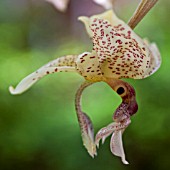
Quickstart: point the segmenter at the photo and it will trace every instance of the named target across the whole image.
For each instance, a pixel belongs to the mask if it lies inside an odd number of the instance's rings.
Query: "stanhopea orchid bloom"
[[[142,79],[151,75],[159,69],[161,62],[159,51],[155,43],[150,43],[147,41],[140,38],[128,25],[118,18],[112,10],[109,10],[104,13],[90,17],[78,17],[85,25],[86,30],[93,43],[93,48],[91,52],[87,52],[77,55],[69,55],[58,58],[41,67],[41,68],[24,78],[14,89],[11,85],[9,89],[12,95],[19,94],[25,91],[44,76],[52,73],[63,72],[75,72],[82,76],[91,84],[95,82],[104,81],[113,88],[122,98],[122,103],[116,111],[115,114],[121,116],[114,116],[114,122],[97,133],[96,140],[94,138],[92,123],[86,114],[79,109],[80,104],[79,103],[82,90],[86,87],[86,85],[81,89],[76,98],[76,109],[82,133],[83,142],[89,153],[93,157],[96,153],[96,144],[98,145],[99,139],[105,139],[108,135],[112,134],[111,145],[111,150],[113,154],[121,157],[123,162],[127,163],[125,159],[122,142],[122,134],[125,129],[130,123],[130,116],[136,112],[137,108],[135,104],[135,96],[134,89],[126,83],[124,83],[118,79],[123,78]],[[123,86],[123,92],[126,91],[124,98],[116,89],[118,84]],[[118,145],[114,147],[117,143]]]
[[[125,78],[142,79],[147,77],[151,75],[159,69],[161,62],[160,54],[157,47],[155,43],[149,44],[149,42],[140,38],[130,27],[117,17],[113,11],[110,10],[102,14],[93,16],[89,18],[87,17],[79,17],[79,20],[83,21],[85,25],[86,30],[91,38],[93,43],[93,47],[92,52],[85,52],[79,55],[69,55],[58,58],[41,67],[41,68],[29,75],[20,82],[15,89],[11,85],[9,89],[12,94],[19,94],[23,92],[44,76],[52,73],[61,72],[75,72],[79,74],[89,81],[95,82],[100,81],[104,81],[108,78],[118,78],[116,79]]]

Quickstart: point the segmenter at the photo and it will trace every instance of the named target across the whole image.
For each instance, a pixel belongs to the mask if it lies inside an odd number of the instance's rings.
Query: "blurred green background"
[[[8,88],[11,85],[15,85],[24,77],[49,61],[60,56],[68,54],[77,54],[91,50],[92,45],[87,35],[83,26],[76,18],[80,15],[89,15],[102,12],[104,9],[95,4],[90,0],[72,0],[66,13],[59,13],[53,6],[42,0],[0,0],[0,110],[0,170],[86,170],[112,169],[127,170],[144,170],[142,169],[166,170],[170,170],[170,98],[170,74],[169,70],[170,66],[170,26],[169,22],[170,12],[170,0],[160,0],[158,3],[142,21],[135,30],[141,37],[147,37],[152,41],[156,42],[159,47],[163,60],[162,65],[158,72],[149,78],[142,80],[126,80],[136,88],[139,111],[132,119],[132,123],[124,133],[123,138],[126,155],[130,165],[122,165],[120,158],[112,155],[109,148],[110,139],[107,139],[104,145],[101,145],[98,151],[98,156],[93,159],[89,156],[82,144],[80,132],[74,107],[74,99],[76,91],[83,81],[83,78],[73,73],[61,73],[45,77],[24,94],[16,96],[9,95]],[[95,132],[112,121],[112,115],[114,111],[121,102],[120,98],[104,83],[97,83],[85,90],[83,97],[83,109],[91,118],[94,123],[95,128]],[[115,0],[114,8],[120,17],[127,21],[132,14],[139,1],[127,0]]]

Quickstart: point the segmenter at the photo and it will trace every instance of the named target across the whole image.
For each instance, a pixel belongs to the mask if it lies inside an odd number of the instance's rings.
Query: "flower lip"
[[[128,109],[130,116],[134,115],[138,110],[138,105],[136,101],[136,99],[135,99],[132,101],[131,102]]]
[[[113,118],[115,122],[121,122],[129,118],[130,118],[130,113],[129,115],[128,106],[130,106],[126,103],[122,102],[120,106],[118,107],[114,113],[114,114]]]
[[[120,122],[130,118],[130,116],[133,116],[138,110],[138,105],[134,96],[129,103],[122,102],[121,104],[116,110],[114,114],[113,118],[115,122]]]

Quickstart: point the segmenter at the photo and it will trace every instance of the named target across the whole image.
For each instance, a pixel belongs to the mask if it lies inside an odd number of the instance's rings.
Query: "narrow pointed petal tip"
[[[21,94],[17,92],[13,86],[9,86],[9,92],[13,95],[14,95]]]
[[[91,157],[94,158],[96,156],[97,156],[96,146],[94,145],[92,145],[89,149],[88,147],[88,152]]]
[[[125,160],[122,160],[123,163],[127,165],[130,163],[128,162],[124,159]]]
[[[78,16],[78,21],[80,21],[85,24],[85,26],[89,25],[89,18],[85,16],[80,16],[79,18]]]
[[[84,16],[80,16],[79,18],[78,16],[78,20],[84,22],[84,21],[88,21],[88,17]]]
[[[105,135],[102,139],[102,143],[103,145],[107,136],[105,138]]]
[[[97,148],[99,148],[99,142],[96,143]]]
[[[92,38],[93,34],[89,26],[90,25],[89,21],[90,22],[89,18],[85,16],[81,16],[77,18],[79,19],[78,20],[82,22],[85,26],[87,32],[90,38],[91,36]]]
[[[87,144],[87,140],[86,143],[84,139],[83,138],[83,143],[89,154],[93,159],[95,155],[96,156],[97,156],[96,145],[93,143],[92,142],[88,143]],[[88,140],[88,142],[89,142],[89,141]]]

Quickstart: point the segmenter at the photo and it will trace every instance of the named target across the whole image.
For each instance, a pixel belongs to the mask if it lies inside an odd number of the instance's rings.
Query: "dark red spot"
[[[122,42],[119,38],[117,41],[116,39],[116,43],[121,44],[122,44]]]
[[[122,27],[121,29],[120,27],[120,31],[122,31],[126,29]]]
[[[95,56],[91,56],[93,57],[90,57],[90,59],[95,58]]]
[[[81,60],[81,64],[82,63],[86,60]]]
[[[145,50],[144,46],[142,49],[145,51]]]

